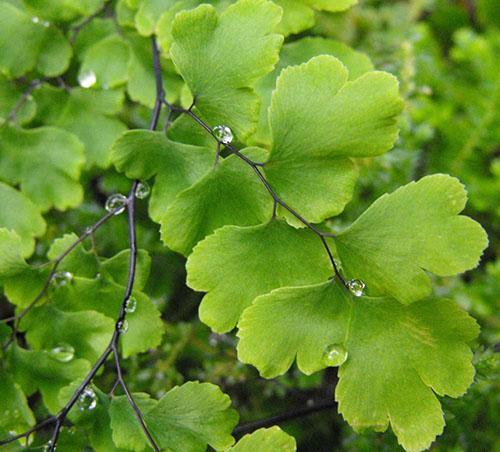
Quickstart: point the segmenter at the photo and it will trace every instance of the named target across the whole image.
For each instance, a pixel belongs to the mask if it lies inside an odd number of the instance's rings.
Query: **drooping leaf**
[[[186,82],[196,101],[196,106],[200,113],[212,126],[223,124],[230,127],[239,139],[244,141],[255,129],[259,108],[259,100],[252,88],[253,83],[272,69],[277,60],[282,37],[272,32],[280,19],[281,13],[280,9],[272,3],[264,0],[241,0],[230,6],[219,16],[212,5],[202,5],[194,10],[181,12],[176,15],[172,28],[173,42],[170,48],[170,54],[175,65]]]
[[[284,452],[294,452],[296,449],[296,443],[294,438],[283,431],[278,426],[267,428],[262,428],[257,430],[250,434],[247,434],[240,439],[235,446],[231,447],[229,450],[233,452],[252,452],[256,451],[263,452],[273,452],[277,451]]]
[[[35,418],[28,404],[27,398],[19,386],[8,372],[2,370],[0,373],[0,387],[3,389],[0,392],[0,431],[5,432],[11,432],[20,433],[35,425]]]
[[[309,231],[295,229],[278,220],[263,225],[247,227],[227,226],[219,229],[196,246],[187,263],[187,284],[193,289],[207,292],[200,306],[200,319],[215,331],[220,333],[228,331],[234,327],[245,307],[249,305],[256,296],[264,294],[274,289],[285,286],[307,284],[324,281],[331,275],[332,271],[326,254],[318,238]]]
[[[457,397],[463,394],[472,382],[474,371],[471,361],[472,353],[466,344],[478,335],[478,329],[474,320],[449,300],[430,298],[405,306],[390,298],[353,298],[340,286],[328,282],[322,285],[280,289],[259,297],[244,312],[240,321],[238,353],[241,360],[255,364],[264,377],[272,377],[286,372],[297,355],[297,363],[302,372],[309,373],[331,365],[341,365],[336,393],[340,411],[348,422],[357,430],[371,428],[383,432],[390,423],[400,442],[407,451],[426,449],[442,430],[444,421],[440,404],[435,394]]]
[[[173,250],[188,255],[197,243],[216,229],[225,225],[230,224],[243,226],[260,224],[271,218],[273,206],[271,198],[250,167],[234,155],[220,161],[214,169],[189,188],[179,193],[160,221],[162,225],[161,232],[163,241]],[[264,156],[262,150],[253,148],[245,151],[247,157],[260,161]]]
[[[352,81],[348,81],[348,71],[340,61],[331,56],[323,55],[311,59],[308,63],[284,69],[278,79],[276,89],[273,94],[269,115],[273,143],[269,160],[266,164],[266,174],[270,183],[281,197],[310,221],[319,222],[342,211],[345,205],[351,198],[357,171],[349,157],[364,157],[382,154],[391,148],[397,136],[396,116],[401,111],[402,102],[398,95],[398,82],[391,74],[380,72],[368,72]]]
[[[4,228],[13,230],[18,234],[21,239],[22,245],[22,255],[27,258],[33,253],[35,244],[35,237],[41,237],[45,232],[46,228],[46,224],[38,209],[34,203],[20,192],[6,184],[0,182],[0,228]]]
[[[360,279],[367,285],[368,293],[376,295],[387,294],[406,304],[427,296],[431,290],[431,284],[425,270],[441,276],[449,276],[469,270],[477,265],[482,252],[487,245],[487,236],[481,226],[470,218],[458,215],[464,208],[467,197],[466,191],[456,178],[439,174],[422,178],[378,199],[348,228],[336,237],[335,241],[344,272],[350,278]]]
[[[43,401],[49,412],[54,413],[63,406],[59,400],[58,396],[61,389],[76,380],[82,380],[90,369],[90,364],[87,360],[81,359],[75,359],[65,363],[52,359],[47,351],[31,351],[14,346],[10,348],[9,358],[10,369],[16,381],[28,396],[39,390],[42,395]]]
[[[64,312],[54,307],[49,304],[33,309],[21,320],[20,330],[25,331],[28,344],[34,350],[44,350],[50,352],[56,348],[70,346],[74,349],[74,356],[78,358],[84,358],[91,362],[95,362],[108,344],[114,329],[114,321],[95,311]]]
[[[53,127],[43,127],[27,130],[7,126],[0,128],[0,178],[11,184],[20,184],[21,191],[29,197],[43,212],[52,207],[62,210],[78,205],[83,197],[83,190],[78,181],[84,161],[83,145],[75,135],[61,129]],[[36,173],[33,168],[37,169]]]

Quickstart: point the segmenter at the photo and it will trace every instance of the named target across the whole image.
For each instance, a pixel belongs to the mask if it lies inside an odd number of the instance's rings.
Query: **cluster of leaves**
[[[492,158],[499,135],[495,125],[498,100],[498,33],[489,14],[483,13],[485,33],[467,29],[449,30],[451,50],[432,35],[439,22],[441,2],[418,2],[416,10],[399,3],[386,8],[374,2],[348,10],[356,1],[296,0],[180,1],[122,0],[115,1],[3,0],[0,4],[0,281],[5,299],[0,312],[15,321],[0,324],[0,437],[15,436],[63,408],[111,339],[126,286],[129,257],[124,219],[115,216],[92,236],[92,247],[80,243],[61,263],[48,291],[44,289],[51,270],[44,262],[54,262],[102,212],[100,205],[109,193],[128,190],[132,179],[153,185],[148,207],[139,206],[138,231],[139,250],[133,296],[136,306],[128,316],[128,331],[122,335],[120,352],[136,400],[150,432],[163,450],[294,451],[296,440],[278,428],[260,429],[236,442],[231,434],[239,420],[228,395],[213,384],[186,380],[209,380],[227,390],[252,379],[252,369],[236,364],[232,331],[237,327],[237,361],[254,365],[262,377],[279,379],[266,385],[271,397],[302,386],[309,390],[322,383],[316,377],[338,367],[335,396],[341,416],[357,431],[391,429],[405,450],[425,450],[444,429],[444,415],[438,396],[461,397],[475,379],[470,344],[479,334],[477,323],[450,298],[469,293],[478,314],[492,308],[481,291],[493,292],[497,264],[490,264],[488,283],[470,286],[454,276],[476,267],[488,240],[480,225],[462,214],[468,196],[457,178],[438,173],[409,182],[421,174],[445,172],[460,176],[472,189],[472,207],[493,227],[498,223],[498,162]],[[58,450],[91,447],[96,450],[143,450],[149,445],[125,396],[114,395],[112,365],[94,379],[92,409],[72,410],[58,442]],[[162,131],[146,130],[150,111],[158,102],[151,37],[156,38],[161,50],[161,75],[165,91]],[[193,318],[198,299],[180,287],[185,277],[190,288],[206,293],[199,307],[199,319],[214,332],[213,341],[227,340],[222,358],[206,359],[207,330]],[[47,442],[43,429],[35,438],[11,443],[12,449]],[[227,126],[234,140],[213,140],[213,126]],[[234,405],[243,405],[244,397],[263,397],[260,388],[251,396],[231,393]],[[423,11],[430,11],[437,22],[419,23]],[[445,281],[444,298],[431,284]],[[353,49],[341,41],[350,42],[374,57]],[[396,24],[391,36],[383,21]],[[289,372],[295,360],[300,373]],[[384,58],[402,63],[393,68]],[[484,0],[481,12],[492,6]]]

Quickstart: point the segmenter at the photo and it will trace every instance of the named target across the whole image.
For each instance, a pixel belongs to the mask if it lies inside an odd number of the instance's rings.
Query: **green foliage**
[[[492,0],[468,3],[440,0],[394,2],[343,0],[84,0],[2,0],[0,12],[0,440],[10,441],[6,450],[45,448],[56,427],[58,450],[142,450],[215,451],[380,450],[423,450],[432,447],[438,450],[494,450],[496,446],[498,364],[493,345],[498,343],[499,209],[500,177],[498,107],[500,98],[498,9]],[[283,427],[254,429],[245,422],[275,415],[283,410]],[[337,410],[324,410],[308,423],[291,418],[335,401]]]

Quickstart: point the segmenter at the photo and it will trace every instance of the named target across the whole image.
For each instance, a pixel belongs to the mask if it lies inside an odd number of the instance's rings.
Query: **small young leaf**
[[[296,443],[294,438],[283,431],[278,426],[274,426],[269,428],[262,428],[257,430],[250,434],[247,434],[240,439],[235,446],[231,447],[228,451],[235,452],[253,452],[257,451],[262,452],[294,452],[296,449]]]
[[[425,270],[441,276],[450,276],[474,268],[478,263],[482,252],[488,244],[486,233],[479,224],[467,217],[458,215],[464,208],[467,196],[465,189],[458,180],[450,176],[438,174],[422,178],[378,199],[348,228],[336,237],[335,241],[343,269],[347,277],[360,279],[366,284],[368,292],[374,295],[388,294],[406,304],[427,296],[431,290],[431,284]]]

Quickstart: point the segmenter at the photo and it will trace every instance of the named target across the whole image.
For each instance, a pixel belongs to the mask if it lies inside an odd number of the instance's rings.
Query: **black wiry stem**
[[[160,452],[160,449],[148,428],[141,411],[128,388],[124,379],[119,356],[119,341],[123,326],[127,316],[126,307],[127,303],[132,294],[135,281],[137,258],[135,214],[135,195],[139,181],[135,180],[132,185],[127,198],[126,206],[128,217],[128,230],[130,257],[127,284],[116,322],[114,331],[110,341],[105,349],[64,407],[56,414],[42,421],[32,428],[22,433],[0,441],[0,446],[8,444],[22,438],[26,438],[33,433],[50,424],[55,424],[48,446],[50,452],[55,451],[60,433],[68,414],[77,402],[82,394],[109,357],[113,354],[118,383],[122,388],[146,437],[155,452]],[[152,44],[156,90],[156,98],[149,129],[154,131],[157,127],[164,99],[160,62],[160,56],[156,40],[152,37]],[[31,309],[47,290],[51,280],[60,262],[79,244],[112,216],[117,212],[113,211],[107,214],[93,226],[89,228],[60,256],[56,260],[46,283],[42,291],[26,309]],[[26,310],[15,318],[17,322],[26,314]]]
[[[233,431],[233,435],[240,436],[254,431],[260,428],[268,427],[312,414],[334,408],[337,406],[337,402],[330,400],[316,403],[311,406],[307,406],[288,411],[285,413],[270,417],[265,419],[261,419],[238,426]]]
[[[344,287],[348,288],[347,283],[340,271],[334,257],[326,238],[329,237],[334,237],[334,234],[321,231],[314,225],[307,220],[281,198],[272,187],[267,180],[261,169],[265,165],[252,160],[239,151],[236,147],[229,143],[225,143],[220,140],[209,125],[193,111],[194,102],[189,109],[181,108],[171,104],[164,100],[165,105],[169,108],[169,113],[176,112],[187,115],[191,118],[211,135],[217,143],[218,148],[217,155],[217,159],[220,150],[220,146],[224,146],[233,154],[243,161],[252,168],[267,191],[272,198],[274,203],[273,212],[273,220],[276,216],[276,209],[278,204],[301,222],[305,226],[318,236],[327,254],[335,276],[341,282]]]

